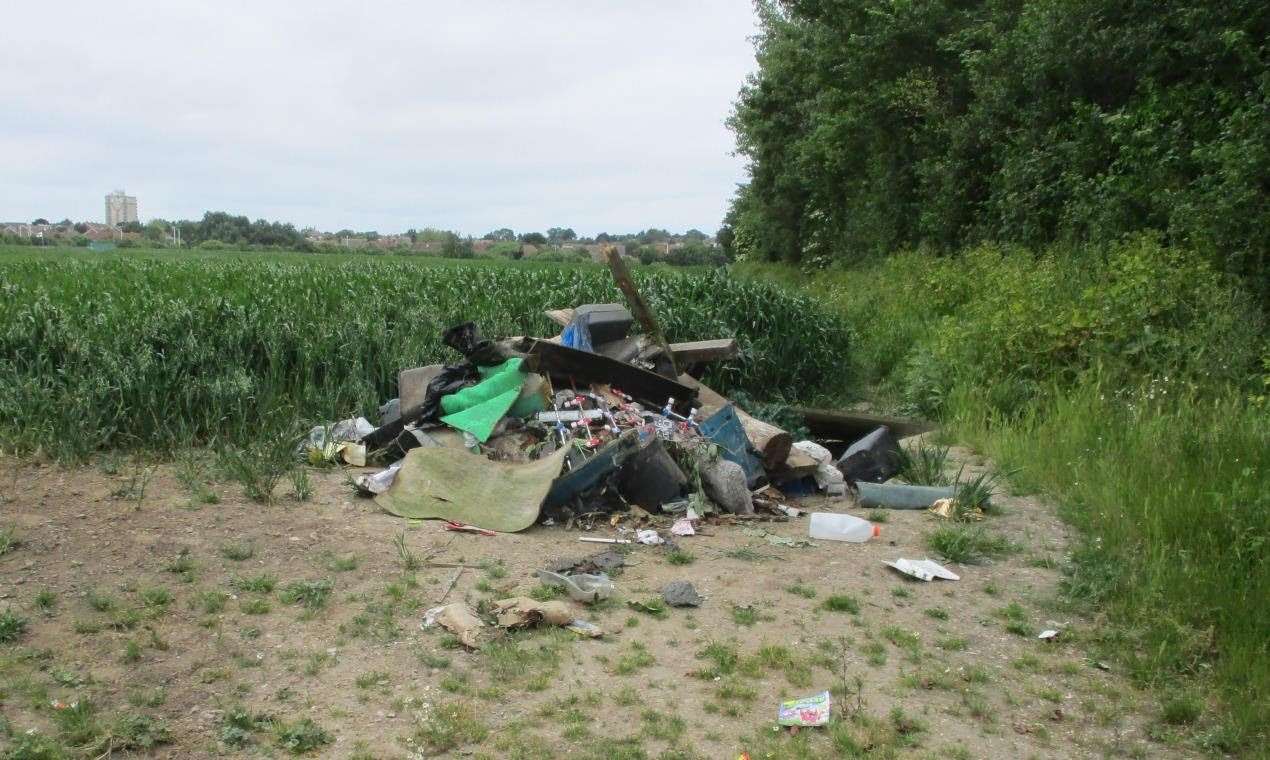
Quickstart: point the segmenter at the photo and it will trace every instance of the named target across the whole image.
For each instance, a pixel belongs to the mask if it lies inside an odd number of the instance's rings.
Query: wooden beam
[[[738,354],[738,347],[735,338],[720,339],[675,343],[670,344],[670,349],[677,365],[686,365],[735,358]]]
[[[880,426],[887,426],[896,438],[902,438],[934,430],[938,426],[925,420],[904,419],[860,412],[791,407],[791,411],[802,415],[810,432],[817,438],[841,440],[852,443]]]
[[[566,326],[573,320],[574,309],[569,308],[557,309],[543,311],[546,317],[562,327]]]
[[[623,260],[616,247],[609,247],[606,252],[609,265],[616,283],[625,296],[632,313],[644,328],[645,332],[655,343],[661,347],[671,365],[671,377],[677,375],[678,371],[673,353],[662,332],[651,309],[638,290]]]

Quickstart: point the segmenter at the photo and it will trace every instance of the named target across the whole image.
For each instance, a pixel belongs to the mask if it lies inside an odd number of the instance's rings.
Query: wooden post
[[[679,372],[676,366],[674,355],[649,307],[638,290],[616,247],[611,246],[606,249],[607,259],[614,278],[619,288],[623,293],[633,314],[656,344],[662,349],[672,368],[672,376],[677,376]]]

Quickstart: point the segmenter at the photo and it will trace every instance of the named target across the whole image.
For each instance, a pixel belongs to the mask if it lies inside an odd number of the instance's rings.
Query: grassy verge
[[[1114,661],[1159,698],[1162,724],[1176,723],[1170,705],[1196,699],[1208,707],[1187,720],[1190,741],[1212,751],[1239,752],[1265,746],[1270,718],[1270,569],[1265,560],[1270,521],[1270,411],[1264,396],[1270,359],[1261,316],[1238,289],[1183,255],[1139,240],[1120,249],[1073,257],[981,250],[953,260],[906,254],[872,265],[808,275],[791,268],[742,266],[751,275],[779,279],[829,298],[846,314],[853,333],[853,375],[864,382],[861,393],[892,409],[940,416],[954,435],[995,458],[1018,490],[1042,492],[1059,503],[1062,517],[1078,529],[1079,538],[1067,564],[1066,601],[1100,618],[1091,654]]]

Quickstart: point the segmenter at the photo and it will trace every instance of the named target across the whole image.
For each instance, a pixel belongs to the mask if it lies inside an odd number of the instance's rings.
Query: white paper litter
[[[670,530],[673,535],[680,536],[691,536],[696,534],[691,520],[687,518],[682,518],[675,521]]]
[[[636,532],[636,537],[639,542],[646,545],[659,545],[665,543],[656,530],[646,529],[641,529]]]
[[[1056,638],[1059,635],[1059,631],[1054,629],[1047,629],[1038,634],[1038,639],[1047,640]]]
[[[959,581],[960,577],[938,564],[928,559],[914,560],[901,558],[883,563],[902,573],[924,581],[930,581],[936,578],[954,581]]]

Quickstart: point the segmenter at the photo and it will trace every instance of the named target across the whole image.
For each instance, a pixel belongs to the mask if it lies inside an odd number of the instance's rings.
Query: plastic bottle
[[[880,535],[880,526],[850,515],[834,513],[813,513],[810,520],[809,531],[812,539],[843,541],[861,543]]]

